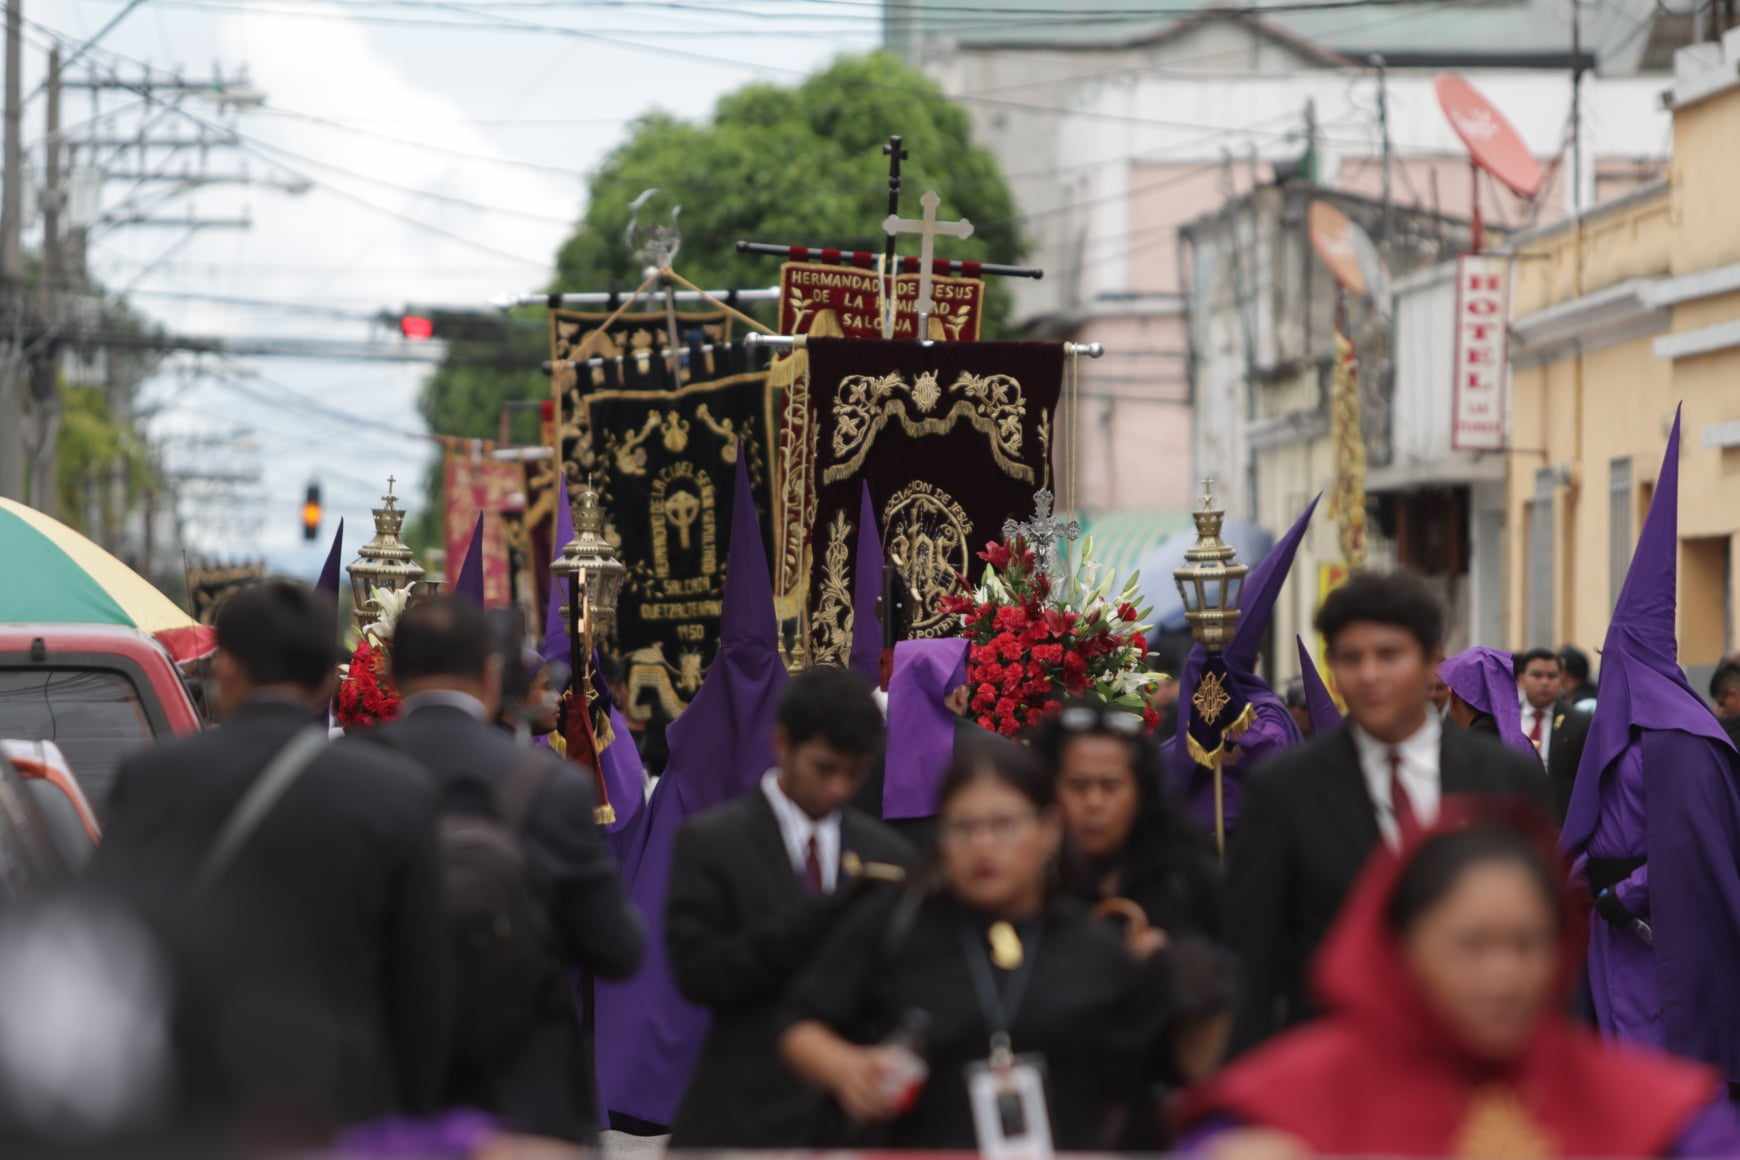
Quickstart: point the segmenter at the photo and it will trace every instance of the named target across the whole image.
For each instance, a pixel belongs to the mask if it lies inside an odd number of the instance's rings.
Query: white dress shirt
[[[1548,760],[1551,746],[1554,714],[1556,709],[1556,703],[1551,703],[1543,709],[1536,710],[1524,697],[1521,702],[1521,726],[1524,737],[1531,737],[1538,714],[1541,725],[1540,742],[1538,748],[1541,759],[1544,763]]]
[[[1430,827],[1437,819],[1441,796],[1440,773],[1440,752],[1442,725],[1435,713],[1428,712],[1421,728],[1394,747],[1371,737],[1356,725],[1352,729],[1361,767],[1384,841],[1393,848],[1399,843],[1399,833],[1390,792],[1390,753],[1394,748],[1402,758],[1399,776],[1417,820],[1422,827]]]
[[[795,874],[801,879],[805,874],[808,847],[811,839],[815,839],[824,893],[832,893],[836,887],[841,850],[841,813],[837,811],[818,821],[811,818],[785,794],[779,784],[779,769],[766,771],[760,785],[775,814]]]

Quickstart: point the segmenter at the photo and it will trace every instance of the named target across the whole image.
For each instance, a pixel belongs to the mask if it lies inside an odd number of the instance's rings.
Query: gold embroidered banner
[[[793,504],[782,509],[782,544],[801,545],[799,589],[807,614],[811,661],[845,663],[851,640],[851,588],[862,480],[869,484],[886,556],[898,569],[911,597],[910,611],[896,633],[901,638],[943,636],[954,630],[937,607],[940,596],[954,590],[958,574],[976,578],[983,568],[975,553],[1000,535],[1004,520],[1029,515],[1035,491],[1051,484],[1051,432],[1064,369],[1062,344],[1006,343],[921,344],[812,338],[808,345],[809,375],[788,397],[788,415],[800,408],[811,435],[812,479],[781,478],[787,493],[814,490],[812,512]],[[791,571],[789,550],[780,564]]]
[[[610,311],[549,311],[549,330],[552,390],[559,420],[558,453],[565,466],[570,489],[576,491],[593,465],[590,432],[583,427],[585,413],[580,404],[583,393],[605,389],[668,389],[692,381],[718,377],[715,359],[704,350],[671,358],[671,318],[662,310],[636,310],[612,319]],[[677,347],[684,350],[732,341],[733,321],[723,310],[676,311]],[[600,359],[599,365],[575,366],[567,364]]]
[[[485,607],[495,608],[509,604],[511,593],[506,527],[503,512],[513,509],[524,510],[524,467],[520,463],[502,461],[450,448],[445,455],[444,474],[445,511],[444,516],[445,578],[449,587],[457,578],[480,512],[484,515],[482,559]]]
[[[779,333],[872,339],[881,339],[879,277],[874,271],[817,263],[789,262],[781,267]],[[975,341],[979,338],[985,288],[982,279],[932,275],[932,293],[936,311],[931,320],[930,338],[943,341]],[[895,338],[912,339],[916,334],[919,274],[901,274],[895,279],[896,297]]]
[[[670,718],[685,708],[716,652],[733,502],[733,477],[738,456],[745,455],[766,544],[772,541],[767,488],[771,473],[774,396],[753,357],[740,346],[720,346],[710,358],[717,377],[699,377],[680,386],[616,384],[577,390],[575,457],[568,462],[570,473],[583,470],[597,489],[607,518],[606,533],[628,570],[618,609],[616,636],[628,686],[627,716],[644,722],[656,704]],[[606,381],[619,371],[613,360]]]

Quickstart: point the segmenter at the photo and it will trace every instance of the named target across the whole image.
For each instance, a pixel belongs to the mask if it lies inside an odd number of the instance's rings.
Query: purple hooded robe
[[[451,590],[454,595],[461,597],[480,607],[485,607],[485,593],[482,556],[484,545],[484,515],[481,511],[477,517],[463,562]]]
[[[1247,772],[1271,755],[1303,740],[1285,704],[1255,671],[1258,651],[1266,635],[1275,603],[1321,496],[1315,497],[1289,530],[1248,574],[1241,591],[1240,616],[1232,642],[1217,656],[1210,656],[1200,644],[1192,646],[1180,678],[1179,725],[1168,756],[1174,789],[1186,802],[1190,818],[1210,834],[1214,829],[1214,779],[1212,771],[1192,757],[1191,739],[1205,752],[1212,753],[1226,740],[1232,740],[1241,756],[1237,764],[1224,768],[1223,779],[1225,823],[1228,836],[1235,830],[1242,797],[1242,780]],[[1220,676],[1230,701],[1212,723],[1200,719],[1192,703],[1202,678],[1211,672]],[[1249,710],[1248,726],[1234,738],[1225,738],[1225,730]]]
[[[344,521],[341,517],[325,562],[316,586],[317,590],[328,592],[336,599],[339,595],[340,583],[340,572],[344,526]]]
[[[966,668],[970,642],[963,638],[900,641],[895,648],[893,673],[890,683],[881,817],[888,821],[928,818],[935,815],[937,792],[953,758],[959,718],[943,703],[949,693],[966,682]]]
[[[1713,1064],[1731,1083],[1740,1082],[1740,794],[1731,741],[1679,669],[1676,644],[1677,506],[1680,424],[1677,412],[1650,509],[1612,618],[1602,653],[1601,688],[1562,833],[1562,845],[1593,878],[1612,879],[1612,894],[1628,913],[1648,924],[1649,933],[1593,917],[1589,957],[1589,983],[1600,1027],[1607,1033]]]
[[[603,1108],[658,1124],[670,1124],[697,1060],[708,1025],[707,1013],[680,996],[666,957],[663,915],[676,833],[687,818],[751,791],[774,762],[773,739],[778,703],[788,677],[778,654],[771,582],[744,461],[738,460],[718,652],[692,702],[669,727],[670,761],[645,809],[614,839],[630,897],[647,929],[646,956],[639,974],[627,982],[596,986],[597,1064]]]
[[[860,522],[853,585],[853,617],[849,667],[875,686],[880,686],[884,635],[878,616],[878,607],[883,581],[884,557],[868,482],[862,486]]]
[[[1454,694],[1475,710],[1493,718],[1499,738],[1508,746],[1538,757],[1539,751],[1523,731],[1521,725],[1521,704],[1514,673],[1514,661],[1511,654],[1484,646],[1475,646],[1441,663],[1438,673]]]
[[[1302,638],[1296,635],[1296,641],[1301,669],[1301,678],[1307,712],[1315,736],[1334,730],[1342,724],[1343,716],[1334,699],[1324,683],[1312,657]]]

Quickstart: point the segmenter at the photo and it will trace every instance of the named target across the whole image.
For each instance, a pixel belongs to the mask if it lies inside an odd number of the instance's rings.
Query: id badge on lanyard
[[[1036,926],[1028,951],[1010,974],[1007,994],[998,988],[990,956],[971,930],[963,930],[963,943],[982,1013],[992,1030],[987,1060],[966,1067],[966,1082],[980,1154],[990,1160],[1048,1160],[1054,1153],[1045,1092],[1045,1066],[1041,1055],[1015,1055],[1009,1031],[1034,969],[1038,940]],[[1004,930],[993,929],[993,942],[1013,940],[1019,954],[1019,942],[1012,928],[1000,923]]]

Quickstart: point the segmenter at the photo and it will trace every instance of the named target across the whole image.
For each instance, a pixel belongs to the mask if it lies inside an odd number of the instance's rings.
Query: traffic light
[[[319,483],[311,483],[307,486],[305,501],[302,511],[303,536],[306,543],[318,540],[322,518],[322,510],[321,489]]]
[[[432,318],[414,314],[405,314],[400,317],[400,329],[402,337],[411,341],[428,341],[435,336],[435,325]]]

